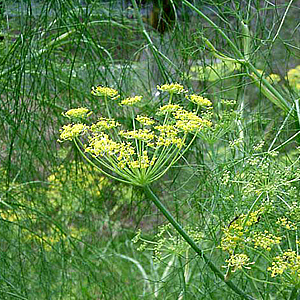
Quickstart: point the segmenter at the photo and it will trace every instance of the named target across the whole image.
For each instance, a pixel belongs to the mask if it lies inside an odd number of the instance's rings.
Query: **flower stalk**
[[[175,219],[168,210],[163,204],[153,191],[149,185],[144,187],[145,194],[154,204],[159,210],[166,218],[176,230],[198,255],[203,258],[205,262],[217,277],[218,277],[231,289],[236,293],[242,297],[243,299],[254,300],[254,298],[247,294],[239,288],[232,282],[230,280],[226,281],[224,275],[216,266],[205,254],[201,248],[197,245],[185,231],[182,227]]]

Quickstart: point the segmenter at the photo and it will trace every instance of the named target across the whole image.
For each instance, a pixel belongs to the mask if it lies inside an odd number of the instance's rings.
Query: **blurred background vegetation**
[[[131,241],[138,227],[151,239],[164,221],[139,189],[115,182],[102,176],[84,164],[72,143],[62,145],[57,142],[60,128],[65,122],[62,112],[73,107],[87,107],[100,117],[105,105],[90,94],[91,87],[99,84],[117,89],[122,96],[143,95],[145,100],[139,107],[140,112],[154,112],[163,100],[156,90],[156,85],[168,82],[180,82],[188,89],[209,98],[214,104],[216,131],[202,136],[202,141],[195,143],[186,158],[190,165],[173,169],[154,187],[164,198],[167,205],[186,226],[201,228],[202,245],[221,267],[225,256],[217,249],[221,227],[227,224],[248,205],[243,189],[223,185],[224,171],[248,174],[242,159],[254,153],[253,146],[263,140],[267,146],[274,140],[274,147],[281,144],[300,129],[295,118],[287,118],[285,113],[265,98],[240,66],[225,64],[217,60],[203,42],[203,37],[209,38],[220,51],[232,57],[231,49],[222,36],[195,12],[181,1],[138,1],[138,16],[130,1],[53,0],[49,1],[1,1],[0,18],[0,209],[0,299],[238,299],[208,271],[204,263],[194,254],[184,258],[180,255],[157,264],[153,260],[151,251],[139,252]],[[299,1],[237,1],[233,0],[203,1],[188,1],[213,20],[238,47],[242,48],[241,20],[246,21],[251,31],[251,46],[255,66],[268,74],[278,74],[286,97],[295,98],[295,91],[289,86],[285,76],[289,70],[300,64]],[[130,117],[115,103],[113,117],[123,124],[130,124]],[[293,158],[298,140],[282,149],[281,162]],[[286,299],[285,291],[265,285],[259,292]],[[236,280],[242,289],[254,289],[241,274]],[[189,289],[183,277],[184,268],[190,262]],[[241,144],[229,144],[237,139]]]

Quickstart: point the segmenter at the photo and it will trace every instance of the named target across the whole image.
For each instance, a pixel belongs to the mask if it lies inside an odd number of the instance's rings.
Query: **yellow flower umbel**
[[[289,81],[290,86],[299,91],[300,89],[300,65],[299,65],[294,68],[295,69],[290,69],[288,72],[286,77],[284,78]]]
[[[173,83],[169,84],[165,84],[161,86],[159,86],[158,84],[157,89],[164,92],[168,92],[170,94],[177,94],[184,93],[185,91],[183,86],[177,83]]]
[[[268,251],[271,251],[272,246],[277,245],[275,244],[280,244],[281,240],[281,237],[278,237],[273,235],[266,231],[264,233],[260,232],[255,232],[253,238],[254,248],[260,248],[264,249]]]
[[[136,118],[137,121],[143,125],[147,125],[150,126],[154,124],[155,122],[154,120],[146,116],[138,115]]]
[[[158,114],[164,114],[168,113],[175,112],[181,108],[180,105],[174,104],[169,104],[165,105],[159,108]]]
[[[142,97],[143,96],[137,96],[133,97],[127,98],[121,101],[120,104],[123,105],[132,106],[141,101]]]
[[[115,99],[119,98],[118,91],[117,91],[114,89],[108,87],[98,86],[96,87],[92,87],[91,93],[96,96],[100,96],[107,97],[114,99]]]
[[[198,116],[196,112],[190,112],[177,104],[172,103],[172,96],[174,93],[179,94],[184,92],[183,86],[177,84],[172,84],[162,85],[159,89],[163,91],[169,92],[170,97],[167,105],[161,107],[156,111],[155,119],[145,115],[132,116],[133,128],[127,130],[111,117],[107,97],[114,98],[118,95],[118,92],[110,88],[98,86],[92,89],[92,94],[104,97],[107,111],[108,118],[102,117],[96,122],[89,126],[81,123],[65,125],[62,130],[60,140],[73,140],[83,156],[93,165],[107,175],[120,181],[140,186],[144,186],[158,179],[166,173],[169,168],[176,163],[188,149],[196,138],[198,132],[204,128],[211,126],[211,122]],[[120,105],[126,105],[133,106],[142,100],[142,96],[134,96],[121,101]],[[63,114],[67,116],[80,113],[75,110],[71,110]],[[81,109],[80,111],[85,117],[89,114],[88,110]],[[190,133],[194,136],[186,143],[187,137]],[[205,105],[211,105],[210,100],[204,99]],[[131,110],[134,115],[136,108]]]
[[[72,140],[76,138],[85,133],[87,126],[84,124],[80,124],[72,124],[64,125],[60,131],[61,132],[60,137],[60,142],[67,140]]]
[[[100,132],[116,127],[121,125],[113,119],[101,118],[100,119],[97,123],[93,124],[90,128],[92,132]]]
[[[258,210],[251,212],[248,214],[242,214],[234,219],[227,227],[223,228],[223,234],[219,248],[227,252],[232,256],[237,248],[241,249],[245,249],[245,243],[251,241],[255,242],[255,239],[250,239],[249,236],[253,229],[252,227],[259,221],[260,216],[264,210],[264,206]],[[270,246],[270,244],[264,243],[260,243],[259,246],[267,245]],[[263,238],[261,236],[261,241]]]
[[[297,283],[299,283],[300,277],[300,256],[294,251],[289,249],[289,250],[285,252],[280,255],[273,258],[272,266],[267,269],[271,272],[271,277],[275,277],[279,275],[281,275],[285,272],[289,273],[291,275],[295,278]]]
[[[225,261],[228,263],[228,267],[230,267],[232,268],[232,272],[234,272],[239,269],[246,268],[246,269],[250,269],[249,265],[254,264],[254,262],[250,262],[249,263],[250,259],[246,254],[232,254],[229,259]]]
[[[200,106],[212,106],[212,105],[211,101],[206,98],[203,97],[198,95],[193,94],[191,95],[186,95],[186,98],[192,102]]]
[[[64,116],[69,118],[72,119],[83,119],[89,116],[93,112],[89,112],[89,110],[85,108],[81,107],[82,108],[77,108],[68,110],[67,112],[63,113]]]

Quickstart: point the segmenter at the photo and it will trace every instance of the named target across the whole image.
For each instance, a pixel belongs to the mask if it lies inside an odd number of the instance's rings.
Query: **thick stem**
[[[291,107],[290,102],[286,101],[284,97],[264,78],[261,75],[248,59],[244,59],[249,57],[249,55],[244,56],[242,52],[238,48],[218,25],[216,24],[208,17],[193,5],[186,0],[182,0],[183,4],[189,7],[193,10],[210,24],[213,28],[217,30],[228,43],[231,48],[236,56],[233,60],[243,64],[260,79],[262,84],[263,84],[262,91],[264,86],[267,88],[265,92],[269,94],[265,96],[269,99],[269,100],[273,102],[277,105],[282,109],[288,112]],[[219,58],[223,60],[232,60],[232,58],[229,58],[225,55],[220,55],[214,47],[207,38],[207,43],[211,45],[213,52],[218,55]],[[249,43],[250,36],[247,37],[247,43]],[[243,24],[243,29],[245,29],[245,25]],[[248,33],[249,31],[248,27],[247,29]],[[249,51],[251,50],[246,50]],[[249,75],[250,77],[250,72]]]
[[[216,276],[220,278],[227,286],[240,296],[245,299],[254,300],[254,298],[247,294],[236,286],[235,284],[230,281],[225,281],[224,275],[215,265],[204,253],[203,251],[184,230],[178,222],[174,218],[165,206],[161,202],[149,186],[148,185],[143,188],[146,194],[152,201],[155,205],[168,220],[171,224],[184,239],[194,250],[198,254],[203,258],[205,262],[210,268]]]

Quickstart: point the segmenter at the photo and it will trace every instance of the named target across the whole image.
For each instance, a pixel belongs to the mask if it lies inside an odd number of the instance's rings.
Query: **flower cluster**
[[[258,151],[260,151],[263,147],[265,143],[264,141],[259,141],[261,142],[253,146],[253,150],[257,152]]]
[[[139,154],[138,160],[136,160],[130,161],[130,162],[129,166],[134,169],[138,168],[141,169],[145,169],[149,167],[149,166],[153,166],[156,160],[156,158],[154,155],[151,160],[151,161],[149,160],[148,153],[145,149],[140,156]]]
[[[296,230],[297,228],[297,227],[294,223],[287,219],[287,217],[283,216],[279,218],[278,219],[276,223],[277,224],[278,224],[288,230]]]
[[[230,223],[228,227],[223,228],[223,235],[221,240],[220,247],[223,251],[227,251],[231,256],[239,245],[240,250],[245,247],[245,243],[249,241],[249,236],[252,230],[251,227],[258,222],[261,215],[264,211],[264,206],[258,210],[247,214],[243,214],[237,217],[232,221]]]
[[[272,246],[278,244],[280,244],[282,238],[280,237],[275,236],[269,233],[265,230],[264,233],[260,232],[255,232],[252,240],[254,244],[254,248],[256,248],[260,247],[268,251],[270,251]]]
[[[226,166],[223,171],[222,183],[225,197],[233,202],[235,195],[234,185],[239,188],[242,193],[242,197],[239,202],[235,202],[239,208],[250,209],[249,214],[239,214],[223,227],[219,248],[227,252],[226,262],[227,268],[226,279],[234,271],[240,269],[250,261],[257,261],[262,267],[264,258],[265,272],[274,277],[282,275],[279,280],[291,285],[300,284],[300,263],[298,231],[300,220],[300,204],[294,200],[299,198],[299,153],[295,151],[294,157],[288,162],[283,162],[272,155],[275,151],[257,153],[264,148],[264,141],[260,141],[253,147],[252,154],[241,161],[243,172],[236,172],[228,171]],[[259,205],[261,209],[254,209]]]
[[[268,268],[268,272],[269,270],[271,272],[271,276],[274,277],[280,275],[281,275],[286,271],[290,272],[291,274],[296,275],[299,280],[300,274],[300,255],[296,254],[296,252],[292,250],[288,250],[281,254],[281,255],[277,256],[273,259],[272,266]]]
[[[158,114],[162,114],[171,113],[176,111],[180,109],[181,109],[180,105],[176,104],[168,104],[166,105],[165,105],[159,108]]]
[[[119,103],[122,105],[132,106],[141,101],[142,97],[143,96],[134,96],[136,97],[132,97],[124,99]]]
[[[143,125],[148,126],[152,125],[156,122],[154,120],[146,116],[138,115],[137,114],[136,120]]]
[[[72,140],[78,137],[83,134],[84,134],[87,129],[87,126],[84,124],[78,123],[80,124],[72,124],[64,125],[60,131],[61,132],[59,141],[70,140]]]
[[[243,267],[247,269],[250,269],[249,265],[255,264],[253,263],[255,262],[250,262],[250,258],[245,254],[232,254],[228,260],[226,260],[227,264],[228,264],[227,267],[231,267],[232,268],[232,272],[234,272],[239,269],[243,269],[241,268]]]
[[[290,86],[297,90],[300,90],[300,65],[299,65],[294,68],[295,69],[290,69],[288,72],[286,77],[284,78],[289,81]]]
[[[100,86],[94,87],[92,87],[91,93],[96,96],[100,96],[107,97],[114,99],[115,99],[119,98],[118,91],[117,91],[114,89],[108,87],[104,87],[99,85]]]
[[[179,129],[178,130],[175,126],[169,125],[158,125],[160,126],[155,126],[155,129],[158,130],[160,134],[159,135],[157,139],[157,145],[160,146],[164,146],[168,147],[172,145],[176,145],[177,148],[181,148],[184,144],[184,140],[182,138],[178,137]]]
[[[184,93],[185,91],[183,86],[177,83],[172,83],[170,84],[165,84],[161,86],[160,87],[158,84],[157,89],[162,91],[164,92],[167,92],[171,94],[177,94]]]
[[[199,117],[196,113],[187,111],[183,109],[179,109],[173,113],[175,120],[176,118],[176,122],[175,126],[185,132],[192,132],[201,130],[204,127],[209,127],[213,124],[210,121]]]
[[[140,130],[127,131],[123,131],[123,130],[119,132],[119,135],[127,139],[134,139],[143,141],[147,143],[153,140],[154,138],[154,134],[151,130],[147,129],[138,129]]]
[[[86,108],[81,107],[79,108],[71,109],[64,113],[63,114],[64,116],[69,118],[72,119],[72,118],[77,119],[82,119],[88,117],[93,112],[88,112],[90,111]]]
[[[200,106],[212,106],[212,105],[211,101],[206,98],[203,97],[198,95],[193,94],[191,95],[186,95],[186,98],[192,102]]]
[[[243,214],[235,218],[229,225],[229,226],[223,229],[223,235],[221,239],[220,248],[224,251],[228,252],[230,258],[226,260],[227,266],[230,270],[231,268],[233,272],[244,267],[250,269],[249,265],[254,264],[254,262],[249,262],[250,260],[247,254],[243,253],[246,249],[253,248],[255,249],[260,248],[267,251],[271,251],[272,247],[281,243],[282,238],[274,235],[270,233],[266,230],[262,232],[257,228],[256,224],[258,224],[262,214],[266,211],[265,207],[261,207],[260,209],[249,213],[250,214]]]
[[[187,150],[201,129],[210,127],[213,123],[206,117],[204,118],[199,116],[196,111],[192,112],[185,109],[181,106],[172,102],[172,96],[174,93],[179,94],[185,92],[182,85],[176,83],[174,84],[166,84],[158,87],[159,90],[168,92],[170,96],[168,104],[161,107],[157,110],[155,120],[152,117],[144,115],[137,115],[133,120],[133,129],[128,130],[121,128],[120,124],[112,118],[109,109],[108,97],[115,99],[119,95],[116,90],[106,87],[99,86],[92,88],[92,94],[105,97],[106,106],[108,118],[102,117],[96,122],[90,126],[81,123],[65,125],[61,131],[60,140],[74,140],[76,145],[84,156],[88,155],[87,159],[93,159],[102,172],[108,171],[118,176],[110,174],[114,178],[119,180],[137,185],[144,185],[161,177],[172,165],[167,162],[175,163],[180,157],[182,152]],[[200,96],[191,95],[188,99],[202,106],[212,106],[211,102],[207,99]],[[90,114],[87,109],[80,108],[67,111],[64,115],[68,117],[72,115],[81,116],[86,116]],[[141,101],[143,96],[134,96],[120,101],[120,105],[127,105],[132,106]],[[187,146],[186,141],[188,134],[194,134],[192,139]]]
[[[121,125],[113,119],[101,118],[100,119],[97,123],[96,123],[91,126],[90,129],[93,132],[101,132],[116,127]]]
[[[95,157],[102,157],[104,158],[109,162],[107,163],[116,164],[119,168],[124,169],[126,165],[132,161],[132,157],[135,153],[135,150],[130,143],[126,143],[122,142],[121,143],[113,141],[107,134],[103,133],[99,133],[90,138],[89,145],[85,148],[85,152],[90,154]]]

